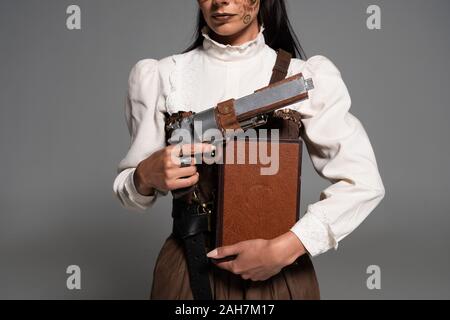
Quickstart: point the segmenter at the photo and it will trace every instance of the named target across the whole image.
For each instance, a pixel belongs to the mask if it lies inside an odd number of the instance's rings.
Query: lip
[[[222,15],[214,15],[211,17],[215,20],[220,21],[227,21],[229,20],[235,16],[235,13],[234,15],[230,14],[224,15],[220,14]]]
[[[233,16],[237,14],[233,14],[224,12],[222,13],[215,13],[212,15],[213,17],[222,16]]]

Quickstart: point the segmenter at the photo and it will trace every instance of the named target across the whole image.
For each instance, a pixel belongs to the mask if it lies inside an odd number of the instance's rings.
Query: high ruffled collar
[[[244,60],[253,57],[257,54],[262,51],[265,46],[265,39],[263,33],[264,29],[265,31],[264,25],[260,25],[260,29],[258,34],[256,38],[252,40],[246,42],[240,45],[234,46],[228,44],[226,45],[218,42],[210,38],[209,34],[210,30],[209,26],[205,25],[202,29],[201,32],[204,38],[203,43],[203,48],[206,53],[210,56],[223,61],[231,61]]]

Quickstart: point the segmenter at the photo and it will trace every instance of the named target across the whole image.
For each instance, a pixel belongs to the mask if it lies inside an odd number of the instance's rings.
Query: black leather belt
[[[203,213],[199,208],[199,204],[189,204],[182,200],[173,198],[173,205],[172,213],[173,221],[173,234],[183,241],[190,280],[190,284],[194,300],[213,300],[208,272],[210,267],[210,263],[206,253],[206,244],[205,233],[210,230],[210,214]]]

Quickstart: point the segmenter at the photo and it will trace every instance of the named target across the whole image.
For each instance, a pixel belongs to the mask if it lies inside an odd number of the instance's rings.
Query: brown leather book
[[[301,179],[302,139],[280,139],[277,143],[279,149],[278,170],[274,175],[261,175],[261,168],[270,168],[274,162],[264,165],[258,155],[256,163],[249,163],[249,153],[252,145],[258,144],[258,140],[248,138],[239,138],[245,145],[245,164],[238,164],[236,153],[238,149],[238,143],[228,144],[224,149],[224,153],[229,152],[228,148],[234,148],[235,156],[233,162],[229,163],[219,164],[219,189],[217,202],[216,237],[216,247],[234,244],[241,241],[253,239],[272,239],[288,231],[299,219]],[[271,142],[264,147],[268,149],[267,156],[271,157]]]

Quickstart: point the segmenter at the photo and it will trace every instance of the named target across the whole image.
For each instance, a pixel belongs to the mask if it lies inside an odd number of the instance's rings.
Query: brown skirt
[[[308,255],[304,255],[297,260],[299,263],[284,267],[279,273],[264,281],[243,280],[240,276],[213,265],[209,273],[213,299],[218,300],[303,300],[320,299],[319,286],[311,259]],[[171,234],[166,240],[161,249],[154,268],[150,299],[161,300],[192,300],[193,298],[190,286],[187,266],[184,254],[182,242]]]

